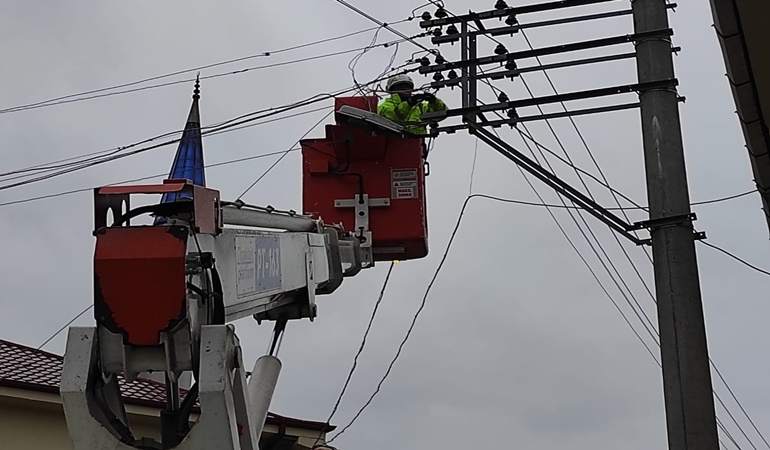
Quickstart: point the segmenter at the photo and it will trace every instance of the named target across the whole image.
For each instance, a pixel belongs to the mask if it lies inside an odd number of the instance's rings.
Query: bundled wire
[[[158,136],[129,145],[109,150],[106,154],[96,157],[89,157],[64,163],[21,169],[0,174],[0,177],[16,174],[31,170],[32,172],[49,171],[41,175],[33,176],[20,181],[0,185],[0,191],[26,185],[45,180],[105,163],[170,145],[180,142],[181,138],[173,139],[149,146],[127,151],[127,149],[139,146],[140,144],[158,140]],[[355,91],[356,87],[354,86],[329,93],[318,94],[301,101],[279,107],[275,107],[253,112],[233,118],[212,126],[201,127],[201,136],[217,133],[230,129],[261,119],[284,113],[302,107],[314,104],[324,100]],[[374,84],[384,79],[381,77],[366,83],[366,85]],[[400,73],[409,73],[417,70],[417,68],[401,70]],[[165,137],[172,133],[165,133],[160,137]]]

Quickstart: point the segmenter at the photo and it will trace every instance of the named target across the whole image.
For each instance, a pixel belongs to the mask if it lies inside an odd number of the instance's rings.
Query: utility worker
[[[414,93],[414,81],[407,75],[397,75],[390,78],[386,85],[386,89],[391,95],[378,106],[378,114],[397,123],[404,125],[407,131],[416,135],[427,135],[426,128],[419,118],[422,114],[430,112],[447,110],[446,104],[432,93]]]

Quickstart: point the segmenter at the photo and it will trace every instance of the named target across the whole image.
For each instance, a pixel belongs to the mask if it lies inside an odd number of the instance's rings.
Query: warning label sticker
[[[392,178],[394,181],[401,180],[417,180],[417,170],[392,170]]]
[[[391,170],[391,182],[392,188],[391,199],[414,199],[419,197],[418,190],[418,174],[417,170],[411,169]]]

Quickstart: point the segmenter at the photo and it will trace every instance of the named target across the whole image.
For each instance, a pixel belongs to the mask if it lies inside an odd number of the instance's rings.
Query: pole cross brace
[[[645,221],[634,222],[628,230],[639,230],[646,229],[653,231],[660,228],[672,226],[679,226],[683,225],[692,227],[692,222],[697,219],[696,213],[689,213],[687,214],[683,214],[647,220]],[[694,231],[693,239],[700,240],[706,239],[706,233],[702,232]],[[652,239],[650,238],[640,240],[639,245],[652,245]]]

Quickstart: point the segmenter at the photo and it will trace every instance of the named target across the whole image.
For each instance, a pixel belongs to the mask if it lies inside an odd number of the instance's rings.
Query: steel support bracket
[[[390,206],[390,198],[381,198],[369,199],[368,194],[356,194],[354,199],[339,199],[335,200],[335,207],[340,208],[355,208],[355,223],[356,233],[362,235],[370,231],[369,226],[369,207],[381,207]],[[362,247],[371,245],[370,239],[362,242]]]
[[[687,213],[689,214],[684,214],[665,217],[636,222],[631,225],[630,230],[640,230],[644,229],[653,230],[661,227],[691,223],[697,219],[696,213]]]
[[[693,239],[696,240],[703,240],[707,238],[706,233],[701,231],[702,232],[695,231],[693,234]],[[636,244],[638,245],[644,245],[651,246],[652,244],[652,240],[651,238],[647,238],[645,239],[641,239],[639,243]]]
[[[695,213],[689,213],[687,214],[683,214],[636,222],[632,223],[630,230],[639,230],[646,229],[652,231],[664,227],[686,225],[692,226],[692,222],[698,219]],[[706,233],[701,231],[694,231],[693,240],[701,240],[706,239]],[[652,245],[652,241],[651,237],[646,239],[642,239],[636,245]]]
[[[359,240],[361,248],[364,254],[364,267],[370,267],[373,265],[372,246],[372,234],[370,230],[369,207],[386,207],[391,205],[390,198],[380,198],[370,199],[368,194],[356,194],[353,199],[335,199],[334,204],[336,208],[355,208],[355,237]]]

